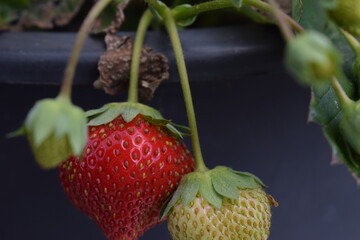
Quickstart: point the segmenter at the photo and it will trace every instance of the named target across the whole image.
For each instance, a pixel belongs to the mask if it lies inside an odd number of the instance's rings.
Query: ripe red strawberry
[[[95,221],[107,237],[111,240],[136,239],[148,229],[159,222],[158,217],[160,209],[168,197],[177,187],[183,175],[193,170],[194,165],[192,157],[183,143],[171,135],[165,125],[153,125],[153,119],[137,113],[131,121],[125,121],[128,117],[125,112],[108,123],[95,126],[89,126],[89,138],[85,148],[83,158],[72,157],[60,166],[60,176],[63,188],[74,205]]]

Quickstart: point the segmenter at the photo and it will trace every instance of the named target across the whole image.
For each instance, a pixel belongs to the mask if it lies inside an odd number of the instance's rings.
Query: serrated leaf
[[[295,21],[300,22],[302,15],[303,9],[303,5],[302,1],[304,0],[293,0],[292,3],[292,15]]]
[[[348,167],[356,176],[360,177],[359,158],[355,152],[343,137],[339,124],[342,117],[342,108],[339,103],[340,102],[329,82],[319,86],[314,86],[312,90],[313,92],[311,101],[309,118],[313,120],[321,125],[325,136],[332,147],[336,157]],[[359,98],[358,88],[359,80],[352,73],[352,65],[354,61],[354,54],[351,48],[344,38],[335,24],[327,19],[327,14],[323,4],[319,1],[307,0],[302,0],[302,6],[301,17],[299,11],[293,13],[295,18],[300,18],[300,24],[307,29],[315,29],[327,35],[341,52],[343,57],[342,67],[345,74],[338,76],[339,81],[347,94],[351,99],[356,100]]]

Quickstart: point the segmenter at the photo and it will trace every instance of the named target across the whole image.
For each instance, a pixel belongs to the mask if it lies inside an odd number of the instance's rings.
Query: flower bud
[[[340,58],[337,50],[328,38],[320,33],[313,31],[308,31],[299,35],[287,45],[285,58],[287,67],[290,72],[303,84],[310,85],[327,81],[339,71],[339,60]]]

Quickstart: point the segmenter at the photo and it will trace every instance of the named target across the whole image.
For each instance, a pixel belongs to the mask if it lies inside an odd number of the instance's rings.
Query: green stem
[[[72,52],[70,57],[66,68],[62,85],[59,95],[71,99],[71,90],[75,71],[81,50],[86,37],[92,26],[94,21],[99,15],[102,11],[112,0],[98,0],[92,8],[83,23],[77,35]]]
[[[358,40],[351,34],[344,30],[345,29],[340,28],[340,30],[345,38],[348,42],[354,52],[357,57],[360,57],[360,44]]]
[[[191,7],[183,11],[174,12],[174,17],[176,21],[181,21],[181,20],[190,18],[204,12],[216,10],[225,8],[234,7],[232,0],[213,0],[215,1],[210,1],[198,4]],[[272,7],[267,3],[260,0],[243,0],[243,6],[252,6],[267,12],[272,12]],[[299,25],[296,21],[286,14],[281,11],[280,13],[283,18],[286,19],[293,29],[298,32],[303,32],[304,30],[301,25]],[[149,1],[155,1],[151,0]]]
[[[343,106],[347,105],[353,102],[347,95],[345,91],[344,90],[336,77],[334,77],[331,79],[331,83],[334,90],[342,106]]]
[[[172,15],[170,10],[166,10],[162,16],[172,44],[180,78],[186,108],[189,124],[191,131],[191,136],[192,144],[196,166],[194,171],[204,171],[208,170],[204,162],[202,155],[199,138],[194,108],[191,93],[187,72],[186,66],[184,58],[181,44],[176,25],[175,21]]]
[[[281,13],[282,12],[279,7],[275,0],[268,0],[272,9],[272,12],[277,22],[280,29],[285,40],[289,42],[295,38],[294,34],[288,22],[283,16]]]
[[[130,81],[129,85],[128,102],[135,102],[135,104],[138,100],[138,90],[139,72],[140,62],[142,49],[146,31],[153,18],[153,17],[152,13],[148,10],[146,10],[140,20],[135,38],[135,41],[133,47],[132,59],[130,73]]]

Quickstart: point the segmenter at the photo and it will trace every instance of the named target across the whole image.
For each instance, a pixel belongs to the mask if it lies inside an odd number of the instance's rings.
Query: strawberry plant
[[[256,0],[213,0],[196,4],[184,1],[166,2],[155,0],[145,0],[146,8],[139,22],[134,44],[126,38],[118,39],[113,35],[124,19],[124,10],[128,3],[124,1],[98,0],[89,12],[79,32],[65,72],[63,83],[57,98],[41,100],[31,109],[22,127],[10,136],[25,135],[33,151],[35,159],[42,168],[58,168],[63,189],[72,203],[96,223],[109,240],[138,239],[146,231],[166,219],[171,237],[178,240],[197,239],[235,239],[264,240],[269,238],[271,223],[271,206],[279,206],[275,199],[263,190],[266,186],[256,175],[224,166],[209,168],[202,154],[186,64],[178,31],[195,23],[202,13],[211,12],[215,15],[217,10],[226,8],[246,15],[259,22],[277,24],[285,40],[285,64],[288,70],[300,84],[311,89],[310,119],[320,124],[326,138],[332,147],[336,161],[345,164],[356,179],[360,178],[359,106],[360,46],[358,39],[360,22],[358,14],[359,1],[347,0],[292,0],[292,16],[288,15],[275,0],[264,1]],[[77,63],[86,35],[94,27],[107,32],[107,54],[102,57],[99,64],[101,78],[94,84],[108,93],[117,93],[119,89],[128,87],[128,100],[124,102],[113,102],[86,112],[71,103],[71,88]],[[139,102],[139,92],[144,91],[147,100],[152,97],[159,83],[168,77],[165,55],[152,54],[152,49],[142,46],[148,27],[152,24],[165,27],[174,52],[190,128],[178,125],[164,118],[159,111]],[[1,22],[3,28],[15,15],[16,4],[7,1],[2,3]],[[107,11],[115,6],[118,10],[115,21],[104,26]],[[190,136],[192,147],[192,155],[183,142],[185,136]],[[77,10],[82,1],[77,1],[73,7]],[[31,3],[24,2],[18,6],[24,8]]]

